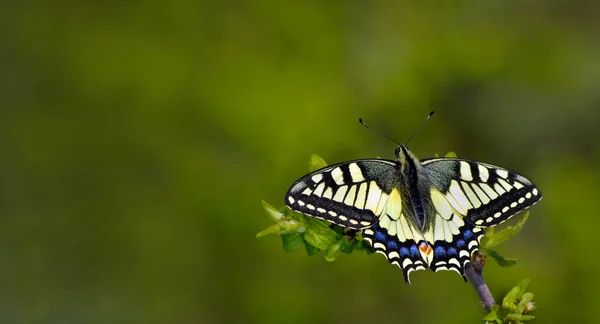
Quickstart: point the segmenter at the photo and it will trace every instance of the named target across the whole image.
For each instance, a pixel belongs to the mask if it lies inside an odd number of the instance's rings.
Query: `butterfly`
[[[384,255],[390,263],[397,265],[402,271],[406,283],[410,284],[410,272],[428,268],[435,272],[443,270],[457,271],[466,282],[465,268],[478,248],[486,228],[497,225],[537,203],[542,197],[541,192],[529,179],[512,170],[483,162],[454,158],[435,158],[420,160],[403,144],[399,144],[395,152],[397,160],[377,159],[361,159],[334,164],[308,174],[296,181],[286,193],[285,202],[290,209],[343,227],[362,231],[363,238],[375,251]]]

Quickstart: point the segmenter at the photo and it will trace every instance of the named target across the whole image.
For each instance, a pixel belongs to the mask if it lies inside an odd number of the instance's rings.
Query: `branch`
[[[473,262],[466,265],[465,270],[466,276],[473,286],[477,293],[482,304],[485,308],[487,312],[496,304],[492,295],[488,287],[483,278],[482,274],[484,262],[481,255],[477,253],[474,258]]]

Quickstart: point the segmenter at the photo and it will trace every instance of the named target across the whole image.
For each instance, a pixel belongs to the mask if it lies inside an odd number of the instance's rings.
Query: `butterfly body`
[[[362,231],[363,237],[375,251],[386,256],[389,262],[400,267],[408,284],[410,272],[429,268],[434,271],[453,270],[465,277],[464,271],[474,252],[478,250],[485,228],[499,224],[541,200],[541,193],[531,181],[514,171],[481,162],[453,158],[417,159],[406,146],[400,145],[396,151],[397,160],[375,159],[363,159],[334,164],[313,172],[297,180],[287,192],[285,202],[291,209],[345,227]]]

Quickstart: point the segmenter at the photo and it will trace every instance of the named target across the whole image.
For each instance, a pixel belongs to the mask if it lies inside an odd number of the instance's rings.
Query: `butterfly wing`
[[[481,162],[465,160],[442,158],[422,161],[423,170],[431,186],[441,192],[455,211],[463,216],[465,220],[478,227],[486,227],[498,225],[520,212],[530,207],[539,201],[542,197],[541,193],[531,181],[517,172],[504,168]]]
[[[448,270],[455,270],[465,278],[464,271],[474,252],[479,249],[479,243],[487,227],[498,225],[520,212],[530,207],[541,199],[541,194],[535,185],[528,179],[514,171],[482,162],[456,159],[432,159],[422,161],[424,186],[429,190],[429,197],[434,208],[431,215],[435,215],[428,231],[424,233],[433,250],[433,258],[429,266],[433,271]]]
[[[313,172],[297,180],[290,188],[285,197],[285,204],[293,210],[304,214],[322,219],[341,226],[356,229],[366,228],[375,224],[383,211],[389,196],[398,182],[398,163],[394,161],[377,159],[364,159],[334,164]]]

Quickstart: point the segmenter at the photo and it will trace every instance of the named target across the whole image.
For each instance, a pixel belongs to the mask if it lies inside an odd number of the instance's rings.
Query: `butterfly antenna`
[[[413,133],[407,141],[406,140],[405,146],[408,146],[409,143],[417,133],[419,133],[423,127],[424,127],[426,123],[434,113],[434,111],[431,111],[426,118],[422,123],[418,129]]]
[[[390,140],[397,144],[399,146],[401,146],[401,143],[400,143],[393,138],[386,134],[376,130],[372,128],[363,122],[362,118],[359,118],[359,120],[360,124],[373,132]]]

